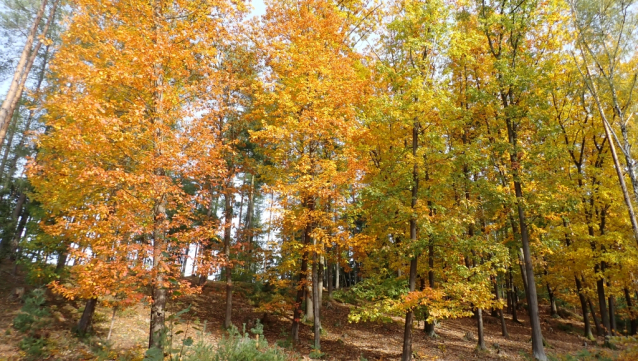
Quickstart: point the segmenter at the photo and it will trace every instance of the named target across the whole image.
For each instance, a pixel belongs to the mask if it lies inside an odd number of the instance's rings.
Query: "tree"
[[[68,237],[71,255],[78,261],[73,270],[73,284],[54,284],[54,288],[68,297],[79,297],[90,300],[121,291],[133,296],[146,290],[152,301],[149,347],[162,349],[165,330],[166,304],[170,296],[192,289],[186,282],[180,280],[179,250],[194,241],[210,242],[215,231],[195,226],[193,216],[197,194],[190,194],[183,188],[183,180],[191,173],[185,150],[208,145],[188,136],[189,131],[205,125],[209,117],[217,117],[216,109],[210,106],[224,87],[222,72],[216,69],[218,47],[224,39],[228,39],[227,26],[243,9],[225,1],[203,2],[107,2],[88,0],[75,3],[74,15],[52,66],[56,83],[51,86],[45,103],[47,132],[38,136],[39,154],[30,171],[35,191],[34,195],[55,223],[42,226],[49,235]],[[217,162],[208,171],[218,172]],[[206,155],[211,150],[205,147],[199,150]]]
[[[349,24],[342,8],[332,1],[311,0],[300,3],[288,1],[268,3],[259,44],[267,69],[263,92],[255,95],[255,117],[262,120],[260,129],[252,133],[254,140],[262,146],[262,151],[272,162],[261,172],[270,189],[278,194],[284,231],[288,239],[286,246],[300,263],[294,308],[292,336],[298,342],[301,313],[301,303],[304,299],[309,265],[311,269],[313,317],[316,350],[320,350],[320,302],[319,275],[320,259],[335,237],[331,229],[335,229],[333,212],[343,205],[347,196],[347,185],[356,179],[356,162],[352,159],[352,140],[359,133],[358,106],[365,98],[365,72],[352,48],[352,43],[349,37]]]

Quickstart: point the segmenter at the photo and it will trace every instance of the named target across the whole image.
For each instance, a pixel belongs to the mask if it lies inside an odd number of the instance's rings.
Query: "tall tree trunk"
[[[513,296],[513,309],[512,318],[514,322],[521,323],[521,321],[517,319],[517,315],[518,299],[519,301],[518,294],[518,289],[516,285],[514,285]]]
[[[594,321],[595,329],[596,327],[597,336],[604,336],[604,331],[602,326],[597,316],[595,308],[593,302],[588,297],[587,300],[592,317]]]
[[[412,130],[412,154],[414,159],[414,163],[412,173],[411,206],[412,214],[409,221],[410,231],[410,236],[411,244],[414,245],[417,241],[417,221],[415,216],[419,186],[419,177],[416,159],[418,147],[419,124],[415,119]],[[403,349],[401,361],[410,361],[412,358],[412,331],[414,319],[414,312],[411,308],[406,314],[403,345]],[[418,256],[414,255],[410,262],[409,291],[414,293],[416,283],[418,260]]]
[[[638,331],[638,318],[636,314],[636,310],[634,308],[633,301],[630,293],[627,287],[626,286],[623,290],[624,292],[625,298],[629,311],[630,322],[630,326],[629,335],[634,336]]]
[[[585,73],[581,73],[586,85],[594,100],[597,106],[598,111],[603,121],[603,125],[606,137],[610,146],[611,153],[618,180],[623,194],[623,198],[626,206],[632,227],[634,238],[638,245],[638,223],[630,196],[626,184],[623,173],[624,169],[620,164],[617,154],[614,142],[613,131],[605,113],[594,81],[587,64],[585,64]],[[634,186],[634,198],[638,203],[638,181],[635,176],[633,159],[630,154],[627,154],[627,164],[630,168],[630,177]]]
[[[30,68],[29,62],[31,59],[35,60],[35,57],[30,57],[34,51],[33,46],[33,42],[35,41],[38,29],[47,5],[47,0],[43,0],[36,16],[33,24],[28,35],[22,52],[12,79],[7,95],[0,108],[0,129],[6,128],[13,114],[10,110],[14,109],[21,96],[21,92],[20,89],[26,81],[27,68]],[[4,135],[0,139],[0,144],[4,143]]]
[[[32,28],[27,38],[26,42],[11,83],[6,97],[0,109],[0,144],[4,142],[8,126],[11,118],[21,97],[30,71],[41,46],[43,41],[38,41],[34,48],[33,45],[34,40],[47,3],[47,1],[43,0],[41,7],[37,14]],[[59,0],[54,0],[49,13],[48,20],[42,32],[43,37],[48,36],[48,31],[51,25],[55,20],[56,11]]]
[[[22,206],[20,210],[22,214],[21,213],[20,219],[18,223],[17,228],[11,240],[10,258],[14,261],[18,259],[18,250],[20,241],[22,237],[23,232],[29,217],[29,212],[27,206]]]
[[[577,276],[574,276],[577,290],[581,306],[581,310],[583,315],[584,327],[584,337],[589,339],[593,339],[589,317],[587,307],[587,302],[584,294],[583,293],[583,287],[581,282]]]
[[[113,328],[116,314],[117,308],[117,306],[113,307],[111,320],[109,330],[107,337],[107,341],[110,340],[112,333]]]
[[[615,314],[615,297],[611,294],[608,298],[609,313],[610,325],[610,332],[612,335],[616,333],[617,329]]]
[[[312,276],[312,303],[313,307],[314,341],[314,347],[318,352],[321,348],[320,342],[321,338],[320,330],[321,328],[320,313],[320,309],[319,270],[319,256],[316,251],[313,253]]]
[[[302,238],[303,253],[302,257],[301,268],[298,278],[297,293],[293,313],[293,320],[291,333],[294,342],[299,343],[299,330],[301,318],[301,311],[302,304],[306,291],[306,282],[309,256],[308,247],[310,240],[310,235],[312,231],[312,226],[311,222],[307,222],[306,226],[305,226]],[[304,205],[311,213],[314,209],[314,200],[306,199]]]
[[[26,192],[21,192],[16,203],[16,207],[15,207],[11,217],[11,221],[5,228],[4,233],[0,250],[0,260],[6,256],[13,260],[16,258],[15,253],[18,247],[14,245],[14,239],[18,224],[18,218],[22,214],[24,205],[26,201]]]
[[[254,186],[255,176],[251,174],[251,180],[248,198],[248,203],[246,213],[246,219],[244,229],[244,237],[246,238],[248,245],[249,260],[248,261],[248,269],[252,272],[256,272],[254,258],[254,250],[255,246],[253,243],[253,225],[254,203]]]
[[[434,260],[433,256],[434,250],[434,245],[430,244],[428,248],[428,282],[430,288],[434,288],[435,284],[433,268],[434,266]],[[426,316],[425,314],[426,319],[424,323],[424,330],[427,336],[432,337],[436,337],[435,326],[435,321],[430,322],[426,321],[429,316],[429,311],[426,311]]]
[[[86,335],[90,328],[92,323],[92,319],[95,312],[96,307],[97,303],[97,298],[91,298],[86,302],[84,310],[77,326],[77,332],[82,336]]]
[[[504,338],[509,338],[509,335],[507,330],[507,326],[505,320],[503,307],[502,309],[499,309],[499,315],[501,326],[502,332],[502,336],[506,337]],[[496,277],[495,281],[496,281],[494,286],[495,288],[495,293],[497,302],[500,301],[500,295],[498,283],[498,277]]]
[[[596,282],[597,288],[597,292],[600,310],[602,323],[603,328],[606,335],[611,335],[611,327],[609,319],[609,315],[606,304],[607,300],[606,299],[604,287],[604,280],[601,276]],[[596,273],[604,271],[604,266],[605,265],[601,264],[596,266]]]
[[[19,118],[19,112],[13,112],[13,114],[8,130],[9,133],[6,139],[6,143],[3,143],[4,152],[3,155],[2,160],[0,163],[0,179],[9,179],[11,176],[8,171],[5,174],[5,170],[8,157],[12,150],[13,139],[15,134],[17,131],[17,125]],[[4,189],[8,188],[5,184]]]
[[[478,340],[477,347],[481,350],[486,350],[484,335],[483,319],[482,314],[482,309],[478,308],[476,312],[477,325],[478,333]]]
[[[224,253],[227,263],[225,267],[226,295],[226,303],[224,327],[227,329],[231,327],[232,323],[231,316],[232,318],[232,277],[231,254],[230,250],[231,242],[232,213],[232,201],[233,193],[229,183],[225,195],[224,224]]]
[[[521,239],[522,241],[527,283],[527,296],[529,317],[532,330],[532,349],[535,358],[540,361],[546,361],[547,357],[544,349],[542,332],[541,328],[535,279],[530,249],[526,215],[523,204],[524,200],[523,196],[521,183],[518,181],[514,181],[516,197],[518,202],[517,206],[519,218],[519,222],[521,229]],[[515,155],[511,155],[513,165],[518,164],[518,160]],[[514,179],[518,178],[517,174]]]
[[[550,315],[553,316],[557,316],[558,314],[556,302],[553,291],[552,290],[549,284],[550,283],[546,283],[546,288],[547,286],[548,293],[550,300]]]
[[[340,247],[336,246],[336,254],[335,273],[335,289],[340,289],[340,255],[339,248]]]
[[[164,284],[166,276],[163,270],[165,266],[166,260],[164,255],[166,246],[161,223],[166,215],[164,200],[160,200],[156,212],[156,216],[155,229],[153,233],[153,258],[154,282],[152,290],[152,299],[150,324],[149,341],[149,348],[155,348],[163,350],[164,348],[166,334],[165,330],[166,308],[168,292]]]
[[[334,265],[330,263],[330,259],[328,256],[326,259],[326,277],[328,296],[329,299],[332,300],[333,286],[333,272],[332,272]],[[333,248],[331,246],[329,250]]]

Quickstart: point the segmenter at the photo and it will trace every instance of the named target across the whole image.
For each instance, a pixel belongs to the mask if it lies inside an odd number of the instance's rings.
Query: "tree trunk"
[[[306,283],[309,256],[308,247],[312,230],[312,224],[307,221],[302,238],[303,250],[301,269],[299,275],[299,281],[297,287],[297,293],[294,307],[292,328],[291,335],[292,333],[293,342],[298,343],[299,341],[299,330],[302,310],[301,309],[302,305],[301,304],[304,298],[306,291]],[[304,203],[310,213],[314,210],[314,200],[305,200]]]
[[[608,298],[609,311],[610,327],[610,332],[613,336],[616,333],[617,329],[615,314],[615,297],[611,294]]]
[[[588,297],[587,300],[592,317],[594,321],[595,329],[596,327],[597,336],[604,336],[604,333],[602,325],[601,325],[596,313],[593,303]]]
[[[64,250],[59,252],[56,266],[55,271],[56,274],[60,274],[63,270],[66,264],[68,253],[66,249]]]
[[[434,250],[434,245],[430,244],[428,248],[428,281],[430,289],[435,287],[434,279],[434,274],[433,270],[434,264],[434,260],[433,256]],[[426,321],[429,316],[429,312],[427,310],[425,315],[426,319],[424,323],[424,331],[428,337],[436,337],[435,326],[435,321],[430,322]]]
[[[255,176],[251,174],[251,180],[248,198],[248,203],[246,213],[246,219],[244,229],[244,235],[248,243],[248,252],[249,252],[248,269],[252,272],[256,272],[256,269],[254,259],[254,249],[255,247],[253,243],[253,226],[254,204],[254,186]]]
[[[606,335],[611,335],[611,330],[609,318],[609,315],[606,304],[606,299],[604,287],[604,280],[601,278],[599,278],[596,283],[597,287],[597,292],[599,304],[602,323],[603,328]],[[601,265],[596,265],[596,274],[601,269],[605,268]]]
[[[43,0],[40,8],[36,16],[32,27],[28,35],[22,52],[15,71],[7,94],[0,108],[0,144],[4,143],[4,135],[9,122],[13,115],[13,110],[20,98],[22,93],[21,89],[26,81],[28,73],[28,69],[32,66],[35,57],[31,55],[39,49],[36,45],[36,49],[32,49],[34,41],[47,4],[47,0]]]
[[[29,213],[27,208],[23,206],[22,214],[18,223],[16,231],[13,236],[11,243],[11,251],[10,256],[13,261],[18,260],[18,252],[19,244],[27,222],[29,218]]]
[[[332,300],[333,284],[333,272],[332,272],[334,265],[330,263],[330,259],[328,257],[326,260],[327,267],[326,265],[326,279],[327,285],[328,297],[331,301]]]
[[[412,360],[412,331],[414,319],[414,311],[410,310],[406,313],[406,317],[404,330],[403,349],[401,361],[408,361]],[[415,288],[416,280],[416,276],[418,260],[416,256],[410,261],[410,267],[409,288],[410,292],[414,292]]]
[[[79,322],[77,326],[77,330],[78,334],[82,336],[86,335],[90,328],[92,323],[92,319],[95,312],[96,307],[97,303],[97,298],[92,298],[87,301],[85,307]]]
[[[525,258],[524,253],[522,249],[520,249],[519,252],[519,265],[521,270],[521,274],[523,282],[526,298],[529,293],[528,288],[528,281],[527,274],[525,266]]]
[[[483,324],[482,309],[478,308],[476,312],[477,325],[478,331],[478,340],[477,347],[481,350],[486,350],[486,347],[484,337],[484,329]]]
[[[414,159],[414,163],[412,171],[411,200],[411,206],[412,214],[409,221],[410,231],[410,236],[411,244],[414,245],[417,241],[417,222],[415,213],[416,209],[419,186],[419,180],[418,167],[416,161],[417,152],[419,145],[418,141],[419,129],[419,124],[416,119],[413,124],[412,133],[412,155]],[[410,361],[412,358],[412,330],[414,318],[414,312],[411,308],[406,315],[403,345],[403,349],[401,361]],[[410,263],[409,288],[410,292],[414,292],[416,283],[418,260],[418,256],[414,255]]]
[[[549,284],[550,283],[546,283],[546,288],[547,286],[548,293],[550,300],[550,315],[554,317],[558,315],[556,302],[553,291],[552,290]]]
[[[578,294],[581,305],[581,310],[583,315],[584,327],[584,337],[589,339],[593,339],[589,317],[587,307],[587,302],[585,297],[583,293],[582,284],[576,275],[575,280]]]
[[[224,223],[224,253],[227,263],[225,267],[226,295],[226,306],[225,313],[224,328],[229,329],[232,324],[232,277],[231,254],[230,250],[231,242],[232,212],[232,200],[233,194],[229,187],[227,188],[225,195]]]
[[[541,328],[535,279],[532,262],[530,249],[526,215],[522,203],[524,201],[520,182],[514,181],[515,191],[518,202],[517,204],[523,249],[527,282],[527,296],[529,317],[532,330],[532,348],[534,357],[540,361],[546,361],[547,357],[544,350],[542,331]]]
[[[499,315],[501,326],[502,332],[502,336],[506,338],[509,338],[509,336],[504,316],[504,311],[502,307],[500,310],[499,308]],[[500,296],[498,282],[498,277],[496,278],[495,287],[495,293],[497,302],[500,301]]]
[[[518,297],[518,290],[517,286],[514,285],[514,288],[512,292],[513,296],[513,301],[512,299],[513,304],[512,313],[512,319],[514,322],[521,323],[519,319],[518,321],[517,315]]]
[[[110,340],[111,337],[114,324],[115,317],[116,315],[117,307],[113,307],[112,316],[111,320],[108,334],[107,339],[107,341]]]
[[[638,330],[638,317],[636,316],[636,312],[634,309],[633,301],[630,293],[629,291],[626,287],[623,289],[628,309],[629,309],[630,325],[629,335],[633,336],[637,334]]]
[[[321,340],[320,328],[321,330],[320,311],[320,293],[319,286],[320,288],[319,273],[319,256],[315,250],[313,255],[312,276],[312,287],[313,313],[314,335],[314,347],[318,352],[321,348],[320,342]]]
[[[314,275],[312,271],[312,265],[311,267],[311,272],[308,274],[306,282],[306,291],[305,295],[306,305],[306,320],[309,321],[314,320],[314,308],[313,303],[314,305],[313,280]]]
[[[6,227],[0,250],[0,256],[8,256],[10,259],[15,260],[16,256],[15,254],[17,250],[17,244],[14,243],[15,235],[17,231],[18,223],[18,218],[22,214],[24,205],[26,201],[26,193],[22,192],[19,196],[17,201],[16,206],[13,211],[11,217],[11,221]],[[4,257],[0,257],[0,261],[1,259]]]
[[[3,185],[6,190],[12,178],[17,166],[18,159],[20,158],[18,152],[24,145],[27,138],[27,135],[30,130],[31,124],[35,116],[35,109],[31,108],[29,112],[21,138],[15,148],[14,155],[9,163],[9,165],[6,174],[3,175],[4,179]],[[50,45],[47,45],[43,55],[42,64],[36,85],[34,90],[35,94],[39,92],[46,73],[46,68],[48,63],[49,55]],[[4,165],[0,167],[4,172]]]
[[[5,174],[5,169],[7,160],[9,155],[12,149],[11,144],[12,146],[14,136],[17,131],[17,125],[19,118],[19,112],[13,112],[13,116],[11,117],[11,121],[8,130],[10,135],[6,139],[6,144],[4,144],[4,151],[1,163],[0,164],[0,179],[5,179],[10,178],[9,173]],[[6,185],[4,188],[7,189]]]
[[[336,248],[336,260],[337,260],[335,264],[335,289],[339,289],[340,287],[340,254],[338,246]]]

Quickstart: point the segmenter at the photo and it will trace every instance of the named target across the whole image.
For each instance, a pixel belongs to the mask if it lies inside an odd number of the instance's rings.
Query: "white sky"
[[[252,16],[262,16],[265,12],[265,7],[264,0],[253,0],[252,3],[253,9],[251,13]],[[0,99],[4,99],[8,90],[11,79],[11,75],[3,81],[0,81]],[[0,51],[5,51],[5,49],[0,49]],[[15,54],[16,58],[20,54]]]

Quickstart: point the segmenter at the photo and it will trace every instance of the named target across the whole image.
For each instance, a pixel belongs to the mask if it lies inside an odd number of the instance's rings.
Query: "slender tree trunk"
[[[529,317],[532,330],[532,349],[535,358],[540,361],[546,361],[547,357],[545,353],[539,313],[535,279],[532,262],[528,235],[526,214],[522,204],[523,200],[522,188],[520,182],[514,181],[516,196],[518,200],[517,204],[523,249],[527,282],[527,296]]]
[[[32,48],[35,40],[39,25],[44,14],[47,4],[47,0],[43,0],[40,8],[36,16],[32,27],[27,37],[26,41],[11,82],[7,95],[0,108],[0,144],[4,143],[4,135],[9,122],[13,115],[13,110],[21,96],[23,87],[28,75],[28,70],[32,65],[36,57],[30,56],[40,48],[37,45],[35,49]]]
[[[231,327],[232,323],[232,279],[231,253],[230,251],[232,219],[232,200],[233,194],[229,187],[225,194],[224,225],[224,254],[226,258],[227,265],[225,267],[226,295],[226,303],[224,327],[227,329]]]
[[[29,218],[28,208],[22,206],[22,214],[18,223],[16,231],[13,236],[11,243],[11,247],[10,256],[13,261],[18,260],[18,252],[19,244],[27,222]]]
[[[521,323],[517,316],[518,295],[517,294],[517,288],[514,284],[512,291],[511,289],[512,297],[512,321],[520,324]]]
[[[520,266],[523,283],[526,296],[529,294],[528,287],[528,281],[527,274],[525,266],[525,261],[524,254],[522,249],[520,249],[519,258],[519,266]]]
[[[486,350],[484,335],[483,319],[482,314],[482,309],[478,308],[476,312],[477,325],[478,331],[478,340],[477,347],[481,350]]]
[[[583,287],[581,282],[576,275],[575,279],[577,291],[581,305],[581,310],[583,315],[584,327],[584,337],[585,337],[591,340],[593,337],[589,317],[587,307],[587,302],[584,294],[583,293]]]
[[[19,196],[15,207],[11,217],[11,221],[6,227],[0,250],[0,256],[7,256],[14,261],[16,257],[15,253],[17,250],[17,246],[14,242],[17,230],[18,224],[18,218],[22,214],[24,205],[26,201],[26,193],[22,192]],[[3,257],[0,257],[1,261]]]
[[[307,221],[302,238],[303,248],[303,253],[302,257],[301,268],[298,279],[297,292],[293,314],[293,320],[291,333],[294,342],[299,343],[299,331],[302,309],[301,311],[302,304],[306,291],[306,283],[308,264],[309,253],[308,250],[308,245],[310,241],[310,235],[312,231],[312,224]],[[306,199],[304,205],[311,213],[314,209],[314,200]]]
[[[115,317],[116,315],[117,307],[113,307],[112,316],[111,320],[108,334],[107,339],[107,341],[110,340],[111,337],[114,324]]]
[[[306,303],[306,317],[307,321],[314,320],[314,300],[313,285],[313,281],[312,264],[311,266],[311,272],[308,274],[306,282],[306,299],[305,297]]]
[[[507,267],[506,284],[506,288],[507,308],[507,313],[512,314],[512,291],[513,287],[511,282],[512,276],[511,267]]]
[[[5,173],[6,164],[8,157],[12,150],[13,139],[15,134],[17,131],[17,125],[19,118],[19,112],[13,112],[13,116],[11,117],[11,121],[8,130],[10,135],[6,138],[6,142],[7,143],[3,144],[4,151],[2,159],[0,163],[0,177],[6,179],[10,178],[11,176],[8,171]],[[8,187],[4,186],[5,190]]]
[[[613,336],[617,331],[617,328],[615,314],[615,297],[611,294],[608,298],[609,313],[610,325],[610,332]]]
[[[609,315],[606,304],[606,299],[604,287],[604,278],[599,278],[596,282],[597,288],[597,292],[600,310],[602,323],[603,328],[606,335],[611,335],[611,328],[609,319]],[[596,273],[600,271],[604,271],[604,265],[596,265]]]
[[[434,274],[433,270],[434,266],[434,245],[430,244],[428,248],[428,281],[430,289],[435,287],[434,279]],[[424,323],[424,330],[427,336],[432,337],[436,337],[435,326],[435,321],[430,322],[426,321],[429,316],[429,311],[426,311],[426,319]]]
[[[636,315],[636,310],[634,310],[634,307],[632,298],[630,293],[627,287],[626,286],[623,290],[628,308],[629,309],[630,325],[629,335],[633,336],[637,334],[638,330],[638,318]]]
[[[340,254],[338,246],[336,248],[336,254],[335,273],[335,289],[340,289]]]
[[[412,154],[415,160],[413,167],[412,176],[411,203],[412,215],[410,218],[410,239],[412,244],[417,243],[417,221],[414,214],[417,203],[418,192],[419,188],[419,178],[418,169],[416,161],[417,152],[419,145],[418,141],[419,129],[419,124],[415,119],[412,131]],[[414,312],[411,308],[406,315],[405,327],[404,332],[403,349],[401,361],[410,361],[412,358],[412,332],[414,317]],[[414,292],[416,283],[418,260],[418,256],[414,255],[410,263],[409,288],[409,292]]]
[[[156,223],[156,229],[153,236],[153,268],[155,272],[154,283],[152,293],[152,300],[149,339],[149,349],[152,348],[164,349],[166,309],[167,299],[167,289],[163,286],[165,277],[164,271],[162,270],[166,261],[163,254],[165,251],[165,243],[163,231],[158,228],[162,226],[158,222],[161,218],[160,214],[165,215],[164,205],[161,203]]]
[[[195,251],[194,253],[192,265],[191,271],[191,275],[195,275],[196,265],[199,248],[199,243],[196,243]]]
[[[251,174],[251,180],[248,198],[248,204],[246,214],[246,220],[244,228],[244,236],[246,237],[248,244],[248,254],[249,252],[248,269],[252,272],[256,272],[255,262],[254,257],[254,250],[255,246],[253,243],[253,226],[254,204],[254,186],[255,176]]]
[[[95,312],[96,307],[97,303],[97,298],[92,298],[87,301],[85,307],[79,322],[77,326],[77,330],[78,334],[82,335],[86,335],[90,328],[92,323],[92,319]]]
[[[499,311],[499,315],[501,326],[502,332],[502,336],[506,338],[510,338],[507,330],[507,326],[505,321],[504,312],[503,308],[502,308],[497,311]],[[495,289],[496,300],[500,302],[500,296],[498,282],[498,277],[496,278],[495,287],[494,285]]]
[[[553,316],[557,316],[558,314],[556,302],[553,291],[552,290],[549,284],[550,283],[546,283],[546,288],[547,286],[548,293],[550,300],[550,315]]]
[[[29,112],[21,138],[15,148],[14,154],[8,166],[6,174],[3,174],[3,186],[6,190],[14,174],[17,166],[18,159],[20,158],[18,152],[24,145],[27,138],[27,135],[30,130],[31,124],[35,116],[35,109],[31,108]],[[46,68],[48,64],[50,45],[47,45],[43,55],[42,64],[34,91],[37,93],[39,92],[46,73]],[[4,172],[4,159],[3,164],[0,168]]]
[[[320,332],[321,328],[320,313],[320,293],[319,286],[320,288],[319,275],[319,256],[316,251],[313,254],[312,277],[312,288],[313,312],[314,334],[314,347],[318,352],[321,348],[320,341],[321,343],[321,336]]]
[[[592,301],[588,298],[587,299],[587,300],[592,317],[594,321],[595,329],[596,327],[597,336],[604,336],[604,331],[602,326],[597,316],[595,308]]]
[[[328,297],[331,301],[333,297],[333,295],[332,297],[333,289],[333,272],[332,272],[334,265],[330,263],[330,257],[326,258],[326,275],[327,289],[328,293]]]

